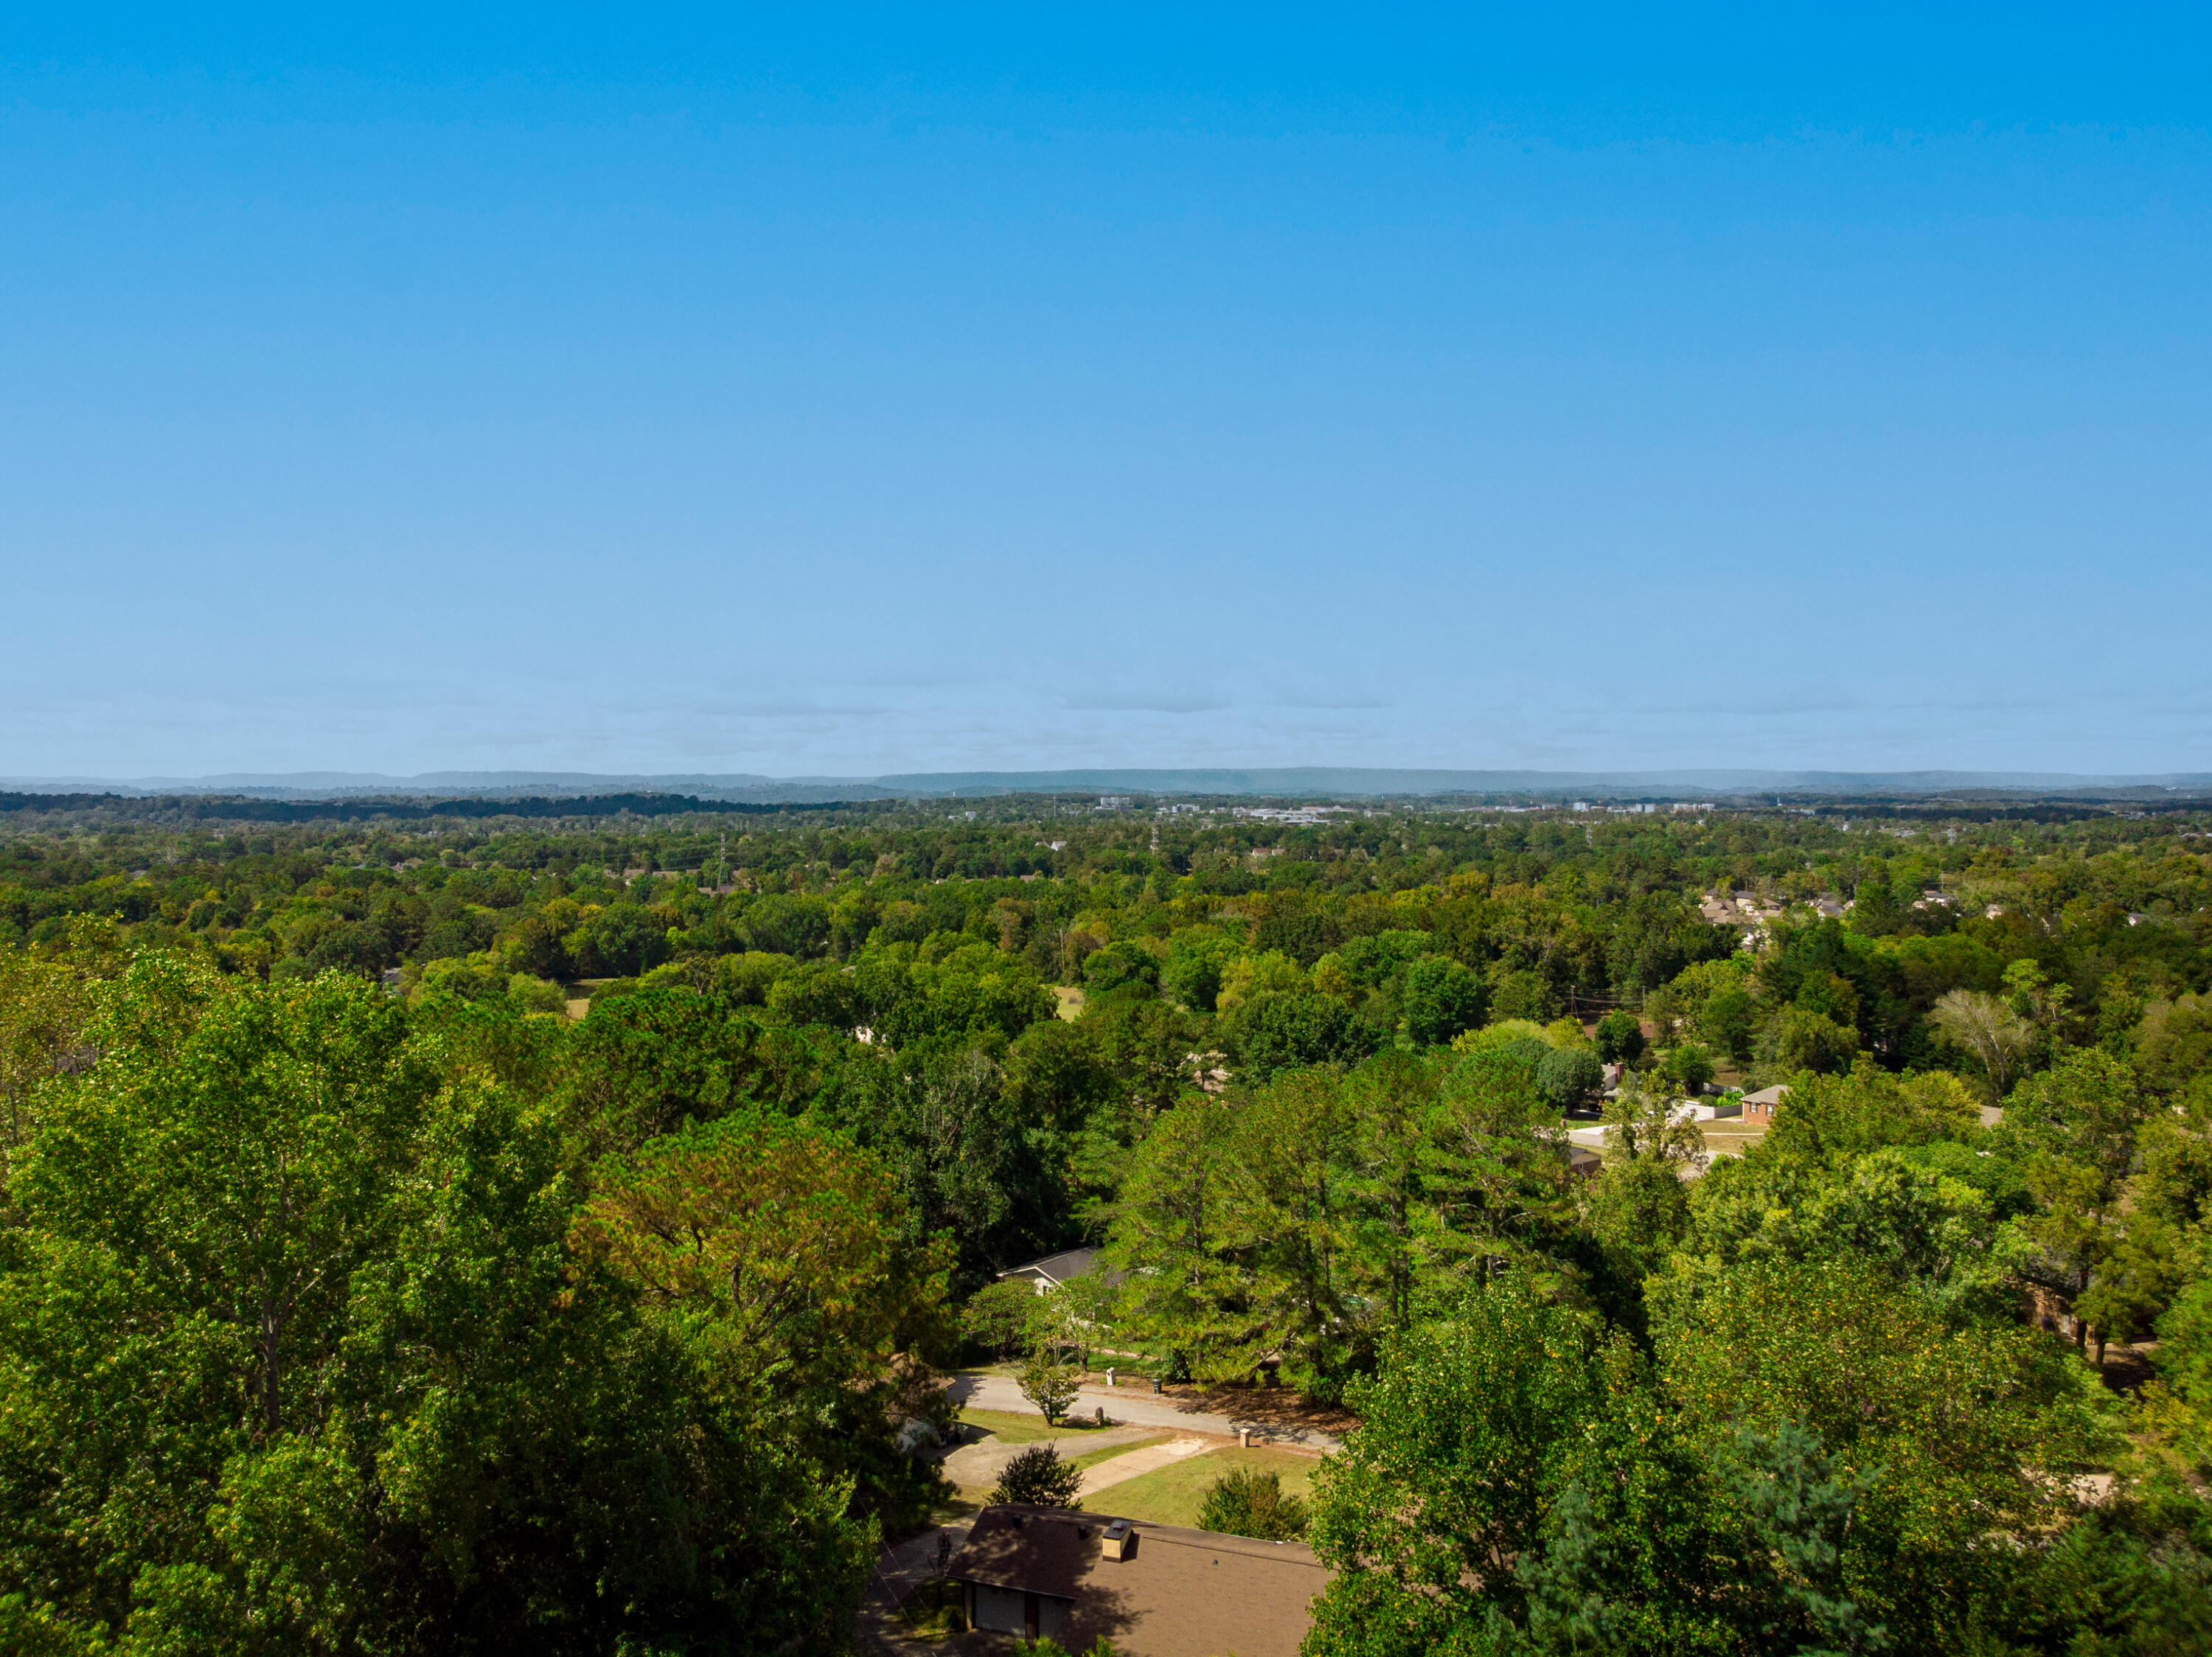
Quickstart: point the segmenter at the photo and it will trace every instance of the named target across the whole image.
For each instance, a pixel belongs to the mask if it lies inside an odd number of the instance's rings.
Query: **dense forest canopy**
[[[202,816],[62,801],[0,825],[0,1647],[33,1652],[545,1650],[641,1653],[837,1650],[879,1539],[921,1524],[944,1493],[923,1445],[947,1410],[938,1381],[990,1325],[995,1273],[1066,1245],[1099,1242],[1123,1285],[1037,1340],[1121,1343],[1171,1376],[1291,1385],[1362,1420],[1318,1485],[1311,1536],[1336,1571],[1309,1644],[1313,1652],[2187,1652],[2212,1640],[2212,848],[2203,813],[2095,808],[1612,812],[1369,805],[1296,821],[1223,806],[1032,799],[720,811]],[[1683,1105],[1784,1084],[1772,1129],[1720,1161]],[[1595,1173],[1566,1133],[1605,1126]]]

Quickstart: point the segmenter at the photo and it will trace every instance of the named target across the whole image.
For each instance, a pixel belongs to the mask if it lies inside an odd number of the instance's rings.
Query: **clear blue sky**
[[[0,29],[0,774],[128,776],[243,770],[501,767],[825,773],[1115,763],[2211,769],[2212,35],[2202,12],[1664,10],[1532,23],[1535,8],[1175,13],[1066,7],[484,11],[453,5],[331,16],[14,8]]]

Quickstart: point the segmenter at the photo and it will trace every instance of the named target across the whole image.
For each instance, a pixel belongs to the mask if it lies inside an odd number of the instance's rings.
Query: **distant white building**
[[[1325,822],[1330,815],[1345,813],[1350,808],[1333,806],[1307,806],[1297,807],[1234,807],[1234,815],[1257,820],[1294,825],[1316,825]]]

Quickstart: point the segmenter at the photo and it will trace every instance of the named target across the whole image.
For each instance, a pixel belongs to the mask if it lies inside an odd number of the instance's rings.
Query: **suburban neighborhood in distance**
[[[615,1641],[644,1613],[728,1614],[805,1647],[1252,1657],[1365,1648],[1381,1628],[1438,1648],[1495,1619],[1553,1641],[1596,1592],[1708,1629],[1942,1628],[1961,1604],[2015,1615],[2186,1494],[2206,1452],[2205,1339],[2212,795],[2124,783],[2077,790],[1741,798],[1626,813],[1584,799],[989,795],[763,805],[633,789],[617,795],[16,791],[0,795],[0,978],[20,1240],[7,1315],[18,1444],[88,1501],[149,1434],[298,1435],[333,1408],[391,1496],[356,1514],[358,1544],[452,1629],[549,1600]],[[121,1347],[100,1302],[70,1288],[88,1258],[144,1285],[162,1317]],[[617,1600],[507,1532],[550,1525],[577,1537]],[[188,1500],[220,1464],[172,1453],[144,1463],[164,1500]],[[141,1362],[201,1379],[125,1410]],[[480,1566],[456,1577],[430,1547],[459,1517]],[[666,1551],[706,1527],[729,1566],[702,1574]],[[1990,1522],[2066,1545],[1991,1555]],[[1775,1576],[1775,1550],[1810,1549],[1818,1575]],[[2151,1585],[2186,1554],[2127,1566]]]

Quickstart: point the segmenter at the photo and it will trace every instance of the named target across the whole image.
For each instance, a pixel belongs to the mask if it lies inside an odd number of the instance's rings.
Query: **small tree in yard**
[[[1303,1535],[1307,1525],[1307,1504],[1299,1497],[1284,1495],[1278,1473],[1240,1466],[1217,1480],[1206,1496],[1197,1524],[1202,1530],[1278,1541]]]
[[[991,1495],[993,1503],[1017,1503],[1069,1508],[1079,1508],[1082,1470],[1060,1457],[1055,1448],[1048,1443],[1031,1446],[1017,1454],[1006,1465]]]
[[[1072,1367],[1056,1362],[1042,1354],[1031,1359],[1020,1374],[1018,1382],[1021,1392],[1042,1413],[1048,1424],[1056,1424],[1066,1413],[1079,1392],[1078,1372]]]
[[[1668,1087],[1648,1078],[1631,1077],[1606,1106],[1607,1142],[1631,1162],[1652,1158],[1667,1164],[1703,1161],[1705,1148],[1704,1135],[1693,1119],[1678,1112],[1679,1101]]]
[[[1709,1050],[1698,1044],[1687,1044],[1674,1048],[1667,1056],[1662,1067],[1665,1075],[1681,1087],[1686,1094],[1698,1094],[1713,1077],[1715,1067]]]

